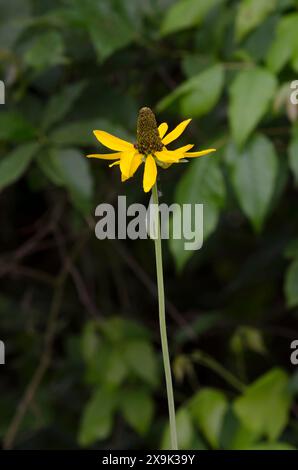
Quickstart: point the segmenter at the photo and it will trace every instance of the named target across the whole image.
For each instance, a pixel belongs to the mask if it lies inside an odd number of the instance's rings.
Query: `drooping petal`
[[[136,153],[133,157],[131,164],[130,171],[130,176],[133,176],[141,164],[142,162],[142,155],[138,153]]]
[[[163,150],[159,152],[155,152],[155,155],[158,160],[162,162],[169,163],[173,163],[179,161],[179,160],[182,156],[182,154],[175,151],[174,151]]]
[[[193,144],[189,144],[184,146],[183,146],[176,149],[173,151],[175,152],[184,154],[194,147],[194,145]]]
[[[123,151],[122,156],[120,162],[120,168],[122,175],[123,175],[127,178],[131,177],[130,170],[133,158],[136,152],[134,148],[132,151],[124,152]]]
[[[116,161],[109,165],[110,168],[116,165],[119,165],[120,164],[120,160]]]
[[[122,172],[121,177],[121,182],[125,182],[128,178],[129,180],[129,177],[126,177]]]
[[[145,192],[149,192],[154,184],[155,184],[157,175],[157,169],[156,164],[154,158],[150,155],[148,155],[145,162],[145,166],[143,180],[143,188]]]
[[[130,143],[113,135],[101,130],[94,130],[93,132],[98,141],[104,145],[105,146],[113,150],[120,151],[125,151],[130,150],[133,148],[133,144]]]
[[[168,124],[164,122],[160,124],[158,128],[160,138],[161,138],[162,140],[165,135],[168,129]]]
[[[103,154],[90,154],[86,156],[89,158],[95,158],[109,160],[115,160],[120,158],[122,153],[120,152],[115,152],[117,153]]]
[[[190,144],[179,148],[175,150],[169,150],[165,149],[159,152],[154,153],[156,156],[161,162],[172,163],[179,161],[179,159],[183,158],[186,152],[192,148],[193,146],[194,145]]]
[[[163,138],[162,141],[164,145],[167,145],[178,138],[184,131],[188,125],[190,123],[191,119],[187,119],[179,124],[177,127]]]
[[[203,156],[216,151],[216,149],[210,148],[212,149],[208,149],[196,152],[187,152],[183,155],[187,158],[191,158]]]

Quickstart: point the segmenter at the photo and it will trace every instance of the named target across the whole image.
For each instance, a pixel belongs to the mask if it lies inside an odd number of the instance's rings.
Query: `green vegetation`
[[[298,225],[297,202],[298,176],[298,106],[290,101],[291,82],[298,79],[298,0],[11,0],[0,4],[0,78],[6,86],[6,105],[0,105],[0,138],[1,244],[0,339],[6,344],[6,365],[0,366],[0,438],[4,448],[34,449],[115,448],[168,448],[169,440],[168,419],[159,339],[153,241],[98,241],[94,234],[94,209],[101,202],[116,203],[118,194],[125,194],[130,202],[149,203],[141,188],[142,171],[122,185],[117,167],[110,168],[103,162],[85,159],[84,154],[102,151],[91,130],[102,129],[133,141],[138,111],[141,106],[151,106],[160,122],[167,121],[172,127],[185,118],[194,118],[180,142],[196,144],[196,149],[217,147],[217,153],[160,172],[161,202],[204,203],[205,242],[200,252],[184,251],[184,239],[164,242],[164,255],[167,313],[173,366],[179,446],[184,449],[289,449],[298,447],[297,403],[298,375],[290,360],[292,340],[298,339]]]

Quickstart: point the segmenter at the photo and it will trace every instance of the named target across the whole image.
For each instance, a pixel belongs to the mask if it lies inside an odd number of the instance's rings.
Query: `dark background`
[[[296,0],[54,0],[0,0],[0,77],[6,85],[6,104],[0,106],[0,277],[0,339],[6,344],[6,364],[0,367],[0,436],[4,448],[33,449],[116,448],[131,449],[169,447],[166,397],[160,349],[153,241],[97,240],[94,233],[94,209],[101,202],[117,203],[117,195],[126,195],[129,202],[149,203],[141,187],[142,170],[126,184],[121,184],[118,168],[109,169],[107,162],[83,158],[87,153],[104,152],[91,131],[100,128],[134,142],[138,109],[144,105],[154,108],[159,122],[167,120],[172,128],[186,117],[194,119],[179,143],[196,143],[196,148],[217,147],[217,154],[159,172],[161,202],[204,203],[205,237],[203,248],[197,252],[184,252],[183,241],[164,242],[164,255],[168,328],[173,370],[180,449],[274,449],[295,448],[298,444],[297,403],[298,375],[291,361],[291,342],[297,338],[298,273],[297,202],[298,160],[297,106],[290,102],[290,83],[298,77],[298,5]]]

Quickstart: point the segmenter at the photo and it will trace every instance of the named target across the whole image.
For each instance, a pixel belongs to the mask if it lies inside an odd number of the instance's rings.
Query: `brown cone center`
[[[152,110],[147,107],[143,107],[139,112],[137,126],[137,142],[136,147],[140,153],[146,155],[153,154],[157,151],[161,151],[163,147],[159,134],[155,116]]]

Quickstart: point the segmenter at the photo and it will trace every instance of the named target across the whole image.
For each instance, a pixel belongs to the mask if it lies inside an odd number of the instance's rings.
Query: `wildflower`
[[[103,154],[95,154],[87,155],[87,157],[111,160],[115,160],[110,166],[119,165],[121,173],[121,180],[125,181],[133,176],[141,164],[145,164],[143,180],[143,188],[145,192],[149,192],[155,183],[157,176],[157,165],[165,169],[172,164],[182,162],[186,158],[191,158],[203,156],[215,151],[213,148],[195,152],[190,152],[194,145],[191,144],[180,147],[175,150],[170,150],[166,147],[180,136],[192,119],[183,120],[175,129],[168,133],[168,124],[164,122],[157,127],[156,119],[154,114],[150,108],[144,106],[139,113],[137,127],[137,142],[133,144],[101,130],[94,130],[94,134],[98,141],[106,147],[115,151],[115,153]]]

